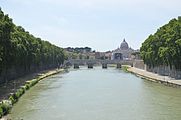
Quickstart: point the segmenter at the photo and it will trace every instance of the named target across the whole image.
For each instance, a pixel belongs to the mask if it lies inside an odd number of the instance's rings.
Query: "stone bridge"
[[[79,59],[71,59],[64,62],[66,63],[64,64],[69,65],[73,65],[75,69],[76,68],[79,68],[80,65],[87,65],[89,69],[90,68],[93,68],[94,65],[98,65],[102,64],[102,68],[107,68],[107,65],[110,64],[116,64],[117,66],[117,68],[121,68],[121,65],[128,65],[133,66],[133,60],[107,60],[93,59],[81,59],[83,60]]]

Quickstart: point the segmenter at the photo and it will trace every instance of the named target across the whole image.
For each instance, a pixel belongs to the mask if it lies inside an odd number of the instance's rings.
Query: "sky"
[[[181,3],[181,0],[0,0],[0,6],[3,11],[11,17],[16,25],[21,26],[35,36],[48,41],[56,45],[64,48],[67,47],[83,47],[87,46],[97,51],[104,51],[113,50],[119,47],[124,38],[125,38],[131,48],[135,49],[139,49],[142,43],[150,34],[154,34],[158,28],[167,23],[172,19],[177,17],[181,15],[181,11],[180,7]]]

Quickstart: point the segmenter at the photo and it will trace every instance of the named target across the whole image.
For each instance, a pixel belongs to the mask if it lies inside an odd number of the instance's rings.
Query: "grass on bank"
[[[121,67],[121,71],[122,70],[125,72],[130,72],[128,70],[129,66],[124,65]]]

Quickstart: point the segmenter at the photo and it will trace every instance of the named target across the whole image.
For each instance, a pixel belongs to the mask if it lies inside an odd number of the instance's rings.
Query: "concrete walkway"
[[[175,87],[176,86],[181,86],[181,79],[177,79],[177,80],[173,78],[166,76],[159,75],[154,73],[150,72],[140,69],[134,67],[130,67],[129,66],[128,71],[133,73],[137,75],[142,77],[143,78],[157,82],[164,83],[165,85],[165,83],[170,86],[170,85]]]

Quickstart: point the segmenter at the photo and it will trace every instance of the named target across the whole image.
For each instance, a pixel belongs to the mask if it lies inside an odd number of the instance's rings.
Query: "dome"
[[[122,50],[126,50],[129,49],[128,43],[124,40],[126,39],[124,39],[120,46],[121,51]]]

